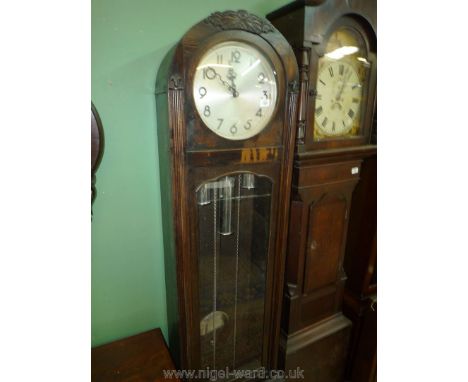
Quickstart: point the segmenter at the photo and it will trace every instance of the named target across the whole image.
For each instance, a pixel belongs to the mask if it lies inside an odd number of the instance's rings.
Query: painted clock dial
[[[193,83],[193,96],[196,108],[200,117],[206,126],[217,135],[230,140],[241,140],[250,138],[261,132],[272,119],[277,104],[277,81],[276,74],[270,62],[262,52],[250,45],[240,42],[234,41],[217,44],[213,47],[200,59],[195,72]]]
[[[325,54],[319,60],[316,87],[317,92],[316,96],[314,122],[314,140],[357,136],[361,134],[361,120],[363,106],[366,102],[369,73],[371,64],[367,59],[367,51],[365,43],[360,33],[352,27],[344,26],[336,29],[329,35],[326,45]]]
[[[318,76],[317,89],[318,94],[316,104],[315,118],[318,129],[326,135],[330,136],[346,134],[352,129],[354,122],[360,111],[362,88],[358,75],[352,65],[345,62],[332,62],[323,66]]]

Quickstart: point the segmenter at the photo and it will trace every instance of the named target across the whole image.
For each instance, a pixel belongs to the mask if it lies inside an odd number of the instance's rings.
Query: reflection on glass
[[[327,58],[338,60],[336,59],[341,59],[346,56],[353,54],[359,51],[359,48],[355,46],[344,46],[337,48],[325,54]]]
[[[203,199],[201,195],[207,188],[210,202],[206,204],[198,203],[198,240],[199,244],[198,277],[201,367],[213,369],[251,369],[261,367],[264,321],[264,310],[269,233],[272,183],[269,178],[250,173],[237,173],[204,183],[197,189],[197,200]]]

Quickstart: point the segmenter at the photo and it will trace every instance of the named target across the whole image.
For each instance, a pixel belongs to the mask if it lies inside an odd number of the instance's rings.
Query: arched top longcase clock
[[[293,51],[282,35],[266,20],[243,11],[215,12],[191,28],[168,54],[159,69],[156,88],[165,254],[167,301],[170,348],[178,366],[187,369],[237,369],[276,368],[283,282],[284,257],[295,135],[296,98],[298,93],[298,71]]]

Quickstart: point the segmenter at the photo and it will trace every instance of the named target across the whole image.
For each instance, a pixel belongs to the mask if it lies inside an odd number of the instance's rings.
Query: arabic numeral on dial
[[[224,119],[218,118],[219,124],[217,128],[219,130],[221,127],[223,123]]]
[[[240,63],[241,53],[237,50],[231,52],[231,62],[234,63]]]
[[[258,117],[262,117],[262,108],[259,108],[255,115]]]
[[[250,119],[248,120],[247,121],[245,125],[244,124],[244,129],[249,130],[252,126],[251,122],[252,120]]]
[[[227,78],[232,81],[235,80],[237,75],[236,74],[233,68],[229,68],[228,71]]]
[[[216,77],[216,72],[213,68],[209,67],[203,69],[203,79],[207,79],[212,80]]]
[[[211,111],[209,105],[207,105],[206,107],[205,105],[204,111],[203,113],[205,117],[210,117],[211,113]]]
[[[258,83],[263,84],[267,81],[267,79],[264,73],[259,73],[258,78]]]
[[[236,123],[230,127],[230,130],[231,134],[235,135],[237,133],[238,129],[236,125]]]
[[[199,91],[200,98],[203,98],[205,95],[206,97],[207,91],[205,87],[201,87],[200,86]]]

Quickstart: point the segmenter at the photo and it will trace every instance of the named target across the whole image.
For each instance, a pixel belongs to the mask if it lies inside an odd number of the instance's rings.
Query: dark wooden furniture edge
[[[289,335],[283,331],[281,333],[281,348],[286,350],[287,354],[295,352],[333,333],[352,325],[352,322],[340,312],[301,330],[293,334]]]
[[[287,4],[280,8],[274,11],[267,14],[266,17],[267,19],[271,19],[286,15],[296,10],[308,5],[313,6],[319,5],[326,1],[327,0],[297,0],[293,2],[288,4]]]
[[[109,381],[134,381],[139,380],[152,381],[165,380],[163,370],[174,370],[174,365],[171,359],[163,336],[160,329],[158,328],[132,336],[114,341],[110,343],[95,347],[91,349],[91,356],[92,378],[92,382]],[[176,377],[171,380],[178,380]]]
[[[362,146],[352,147],[347,148],[331,149],[318,150],[299,153],[297,153],[295,159],[300,161],[312,159],[316,160],[325,159],[328,161],[334,158],[339,158],[340,161],[344,161],[349,159],[353,159],[357,158],[362,159],[369,157],[377,153],[377,145],[366,145]]]
[[[96,181],[96,172],[101,162],[103,155],[104,150],[105,142],[104,132],[101,119],[99,114],[93,102],[91,102],[91,111],[93,116],[96,123],[91,125],[92,132],[91,137],[91,187],[91,203],[92,205],[96,197],[96,189],[95,185]],[[93,153],[95,146],[93,143],[93,128],[96,135],[97,133],[98,142],[97,153]]]

